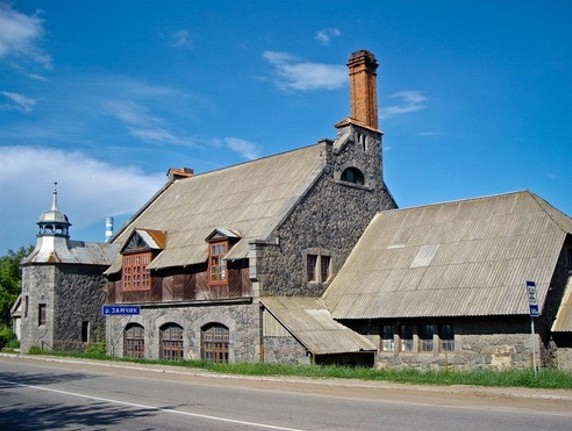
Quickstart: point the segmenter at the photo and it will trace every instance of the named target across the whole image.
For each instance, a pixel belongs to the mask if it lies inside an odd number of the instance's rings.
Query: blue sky
[[[0,253],[35,243],[37,217],[49,208],[54,180],[58,182],[59,206],[70,218],[72,239],[103,241],[105,216],[113,215],[118,226],[165,182],[168,168],[188,166],[200,173],[313,144],[322,138],[335,138],[334,124],[349,115],[349,92],[345,63],[354,50],[370,49],[377,56],[380,126],[384,133],[384,179],[401,208],[527,189],[539,195],[570,216],[572,211],[572,1],[192,1],[64,1],[0,0]]]

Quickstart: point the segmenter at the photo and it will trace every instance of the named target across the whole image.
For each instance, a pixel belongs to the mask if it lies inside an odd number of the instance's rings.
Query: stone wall
[[[381,367],[412,367],[422,369],[455,368],[460,369],[492,369],[499,370],[511,368],[526,368],[532,366],[532,346],[530,328],[530,322],[528,316],[506,316],[502,318],[474,318],[444,322],[432,322],[426,318],[417,322],[409,321],[408,325],[440,323],[452,324],[454,328],[454,351],[443,351],[438,335],[433,336],[434,348],[432,352],[421,352],[419,348],[419,337],[414,333],[413,342],[414,346],[412,352],[399,352],[400,341],[397,335],[393,352],[379,351],[376,366]],[[361,326],[355,323],[350,326],[354,329],[364,334],[377,339],[377,343],[381,348],[380,331],[380,325],[373,323],[369,325],[364,322]],[[544,354],[545,348],[540,337],[537,333],[535,337],[538,365],[541,365],[541,359]],[[391,325],[398,322],[384,322],[385,325]]]
[[[307,353],[306,349],[297,341],[292,336],[266,336],[263,341],[263,357],[265,363],[277,363],[296,364],[309,365],[311,362],[311,358]]]
[[[193,360],[201,359],[201,328],[210,323],[220,323],[229,328],[229,362],[258,362],[260,357],[259,346],[259,323],[258,306],[246,300],[242,303],[226,304],[219,303],[210,305],[192,304],[171,304],[167,306],[143,306],[140,315],[134,316],[108,316],[106,324],[108,353],[122,358],[124,350],[123,342],[124,328],[130,323],[138,323],[144,327],[145,357],[155,359],[160,357],[159,350],[160,328],[167,323],[175,323],[183,328],[183,339],[184,359]]]
[[[106,267],[90,265],[80,265],[48,264],[46,265],[28,265],[23,267],[22,277],[23,310],[21,328],[22,332],[21,341],[21,350],[26,353],[32,347],[38,347],[48,349],[82,349],[82,322],[89,322],[90,333],[89,337],[91,341],[104,341],[104,319],[101,315],[101,307],[104,302],[105,294],[102,288],[103,278],[101,274]],[[39,304],[46,304],[46,323],[39,326]]]
[[[30,265],[22,267],[22,311],[20,347],[22,352],[26,353],[33,347],[51,346],[53,342],[54,304],[54,286],[56,278],[56,269],[54,265]],[[46,304],[46,324],[39,326],[39,315],[38,313],[40,304]]]
[[[268,246],[259,245],[257,252],[257,275],[262,287],[261,296],[320,296],[327,287],[327,283],[309,283],[306,274],[305,252],[309,249],[321,249],[327,251],[331,257],[331,268],[334,275],[339,269],[374,216],[378,211],[395,208],[395,203],[381,180],[380,151],[380,135],[348,125],[351,131],[344,145],[339,145],[340,138],[336,143],[323,142],[323,157],[327,164],[322,175],[275,232],[272,233]],[[359,168],[364,174],[365,182],[363,186],[340,181],[341,172],[348,167]]]
[[[102,274],[106,267],[91,265],[58,265],[56,273],[57,279],[54,301],[56,313],[54,324],[54,344],[60,344],[68,350],[75,348],[79,350],[83,347],[82,332],[82,322],[89,322],[88,342],[105,342],[105,319],[101,313],[101,306],[105,303],[104,278]]]

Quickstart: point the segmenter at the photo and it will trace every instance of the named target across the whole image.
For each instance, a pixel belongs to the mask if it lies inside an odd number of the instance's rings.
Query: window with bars
[[[224,363],[228,363],[229,359],[229,329],[225,326],[219,323],[212,323],[203,327],[201,334],[201,358],[208,361]]]
[[[224,284],[228,282],[227,277],[227,266],[226,261],[224,258],[228,251],[228,241],[211,243],[209,247],[209,259],[208,264],[209,284]]]
[[[122,288],[126,290],[146,290],[151,288],[151,278],[148,266],[151,261],[151,252],[146,252],[142,253],[122,255]]]
[[[160,358],[167,360],[183,360],[183,328],[175,323],[169,323],[160,327]]]
[[[126,326],[124,333],[124,356],[129,357],[144,358],[145,347],[144,336],[144,327],[139,324],[133,323]]]

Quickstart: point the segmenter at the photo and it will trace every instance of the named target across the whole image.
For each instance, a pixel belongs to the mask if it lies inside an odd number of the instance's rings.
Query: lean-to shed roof
[[[557,261],[567,235],[572,231],[572,220],[532,193],[526,191],[483,198],[473,199],[379,213],[372,221],[348,259],[323,296],[335,319],[351,319],[417,317],[505,315],[528,314],[529,310],[525,286],[527,279],[537,283],[539,305],[543,305]]]
[[[570,276],[568,281],[564,295],[559,307],[556,318],[551,328],[552,332],[572,332],[572,276]]]
[[[228,229],[238,233],[241,238],[228,253],[227,259],[245,258],[248,254],[248,243],[255,239],[266,239],[293,206],[305,193],[321,173],[325,162],[322,157],[324,142],[309,147],[203,174],[177,180],[168,185],[134,216],[112,241],[123,245],[134,229],[147,229],[167,231],[166,247],[153,261],[149,267],[153,269],[189,265],[206,261],[208,251],[205,239],[216,229]],[[117,259],[107,273],[119,271],[121,262]]]
[[[317,298],[295,297],[267,297],[260,300],[273,316],[307,349],[314,354],[332,354],[369,351],[375,351],[376,347],[369,339],[353,331],[334,320],[321,299]]]

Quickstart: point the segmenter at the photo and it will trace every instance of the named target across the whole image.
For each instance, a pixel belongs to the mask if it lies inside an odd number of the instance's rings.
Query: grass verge
[[[166,366],[178,366],[202,369],[214,372],[230,374],[256,376],[293,376],[317,378],[329,378],[385,381],[397,383],[429,385],[468,385],[498,387],[520,387],[554,389],[572,389],[572,373],[549,369],[541,369],[536,377],[531,369],[520,369],[501,371],[481,370],[465,371],[453,370],[423,371],[411,368],[397,368],[377,369],[361,367],[295,365],[283,364],[241,363],[226,364],[203,361],[173,361],[127,358],[113,358],[99,352],[91,353],[59,352],[50,351],[49,355],[56,356],[118,361],[145,364],[158,364]],[[30,354],[44,355],[48,352],[38,349],[31,349]]]

